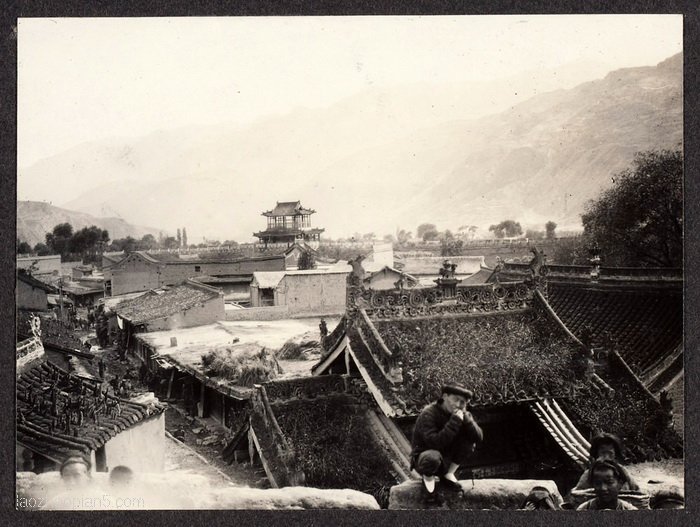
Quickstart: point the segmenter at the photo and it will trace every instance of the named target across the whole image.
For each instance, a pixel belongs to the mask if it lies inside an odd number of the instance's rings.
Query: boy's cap
[[[603,460],[599,459],[594,462],[591,468],[590,473],[590,478],[592,482],[594,472],[598,470],[612,470],[616,477],[620,480],[624,481],[625,477],[624,478],[623,472],[620,466],[617,462],[610,460]]]
[[[458,384],[447,384],[442,387],[442,392],[440,393],[447,394],[453,394],[462,396],[468,399],[473,398],[473,392]]]

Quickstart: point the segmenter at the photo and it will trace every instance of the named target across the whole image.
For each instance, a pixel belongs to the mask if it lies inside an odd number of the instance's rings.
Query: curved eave
[[[549,317],[563,330],[570,339],[583,349],[590,353],[592,353],[568,328],[555,312],[539,289],[535,289],[534,295],[541,303]]]

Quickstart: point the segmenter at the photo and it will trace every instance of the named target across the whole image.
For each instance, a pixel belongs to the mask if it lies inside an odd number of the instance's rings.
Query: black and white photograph
[[[16,24],[17,77],[15,474],[17,511],[300,510],[570,511],[684,509],[684,96],[683,14],[521,15],[117,17],[19,17]]]

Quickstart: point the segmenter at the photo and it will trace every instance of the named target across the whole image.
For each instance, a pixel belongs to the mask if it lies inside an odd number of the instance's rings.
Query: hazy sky
[[[507,77],[517,72],[556,67],[579,60],[603,62],[612,69],[627,66],[652,65],[682,50],[682,17],[678,15],[656,15],[548,16],[203,18],[20,19],[18,29],[18,164],[22,167],[83,142],[113,136],[137,137],[159,129],[225,122],[249,122],[260,116],[281,113],[299,106],[320,107],[369,87],[416,82],[450,82]]]

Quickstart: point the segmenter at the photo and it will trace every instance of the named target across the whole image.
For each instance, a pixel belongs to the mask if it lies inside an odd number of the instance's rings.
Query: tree
[[[409,231],[405,231],[407,230],[399,229],[401,230],[397,230],[397,234],[396,236],[398,243],[402,245],[408,243],[412,238],[412,233]]]
[[[113,240],[110,249],[114,251],[123,251],[129,253],[139,250],[139,241],[130,236],[125,237],[127,238]]]
[[[390,234],[385,234],[383,237],[383,241],[388,242],[393,244],[397,241],[394,235]]]
[[[441,232],[441,237],[445,240],[454,240],[455,237],[453,233],[448,229],[446,229],[442,234]]]
[[[34,247],[34,252],[39,256],[44,256],[52,254],[50,249],[46,244],[39,242]]]
[[[551,264],[574,265],[589,265],[591,256],[590,252],[591,242],[584,236],[575,236],[577,237],[559,238],[552,249],[551,260]]]
[[[315,269],[316,265],[314,257],[309,251],[302,251],[299,257],[298,262],[298,269],[301,270]]]
[[[16,248],[17,254],[27,254],[32,252],[32,248],[31,247],[27,242],[21,241],[17,238],[17,246]]]
[[[185,227],[183,227],[182,230],[182,246],[186,248],[188,245],[187,232]]]
[[[56,254],[67,255],[70,250],[70,245],[73,234],[73,227],[68,223],[63,223],[55,226],[51,232],[45,235],[46,244],[52,252]]]
[[[139,248],[142,250],[151,250],[156,248],[158,244],[154,236],[150,234],[145,234],[139,242]]]
[[[664,150],[638,153],[635,157],[632,166],[613,177],[613,186],[602,192],[598,199],[587,204],[582,219],[585,236],[598,245],[604,264],[614,266],[648,266],[681,267],[683,263],[683,161],[681,152]]]
[[[545,225],[546,237],[549,241],[556,238],[556,234],[555,232],[557,225],[556,223],[552,221],[548,221]]]
[[[500,223],[496,225],[492,225],[489,227],[489,231],[493,231],[496,238],[513,237],[521,235],[523,232],[520,223],[516,222],[513,220],[505,220]]]
[[[177,228],[176,240],[177,242],[177,247],[181,247],[182,245],[182,241],[181,232],[179,228]]]
[[[418,226],[416,232],[417,238],[424,240],[426,240],[426,233],[435,233],[435,239],[437,236],[437,229],[435,225],[429,223],[425,223]],[[430,235],[432,238],[432,234]]]
[[[545,236],[545,232],[543,231],[539,231],[531,229],[527,229],[525,233],[525,237],[529,240],[542,240]]]
[[[441,247],[441,256],[457,256],[462,254],[463,246],[464,242],[461,240],[448,239],[444,238],[442,242]]]
[[[174,249],[178,247],[179,247],[179,243],[177,239],[173,237],[166,237],[164,240],[163,244],[164,248],[169,249]]]
[[[371,232],[373,233],[367,233],[363,235],[362,236],[362,240],[365,241],[371,241],[375,239],[376,237],[375,233]]]

